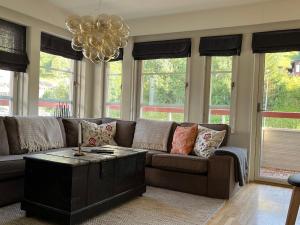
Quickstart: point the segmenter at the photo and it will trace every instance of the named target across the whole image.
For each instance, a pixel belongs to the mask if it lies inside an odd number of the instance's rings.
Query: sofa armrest
[[[224,155],[225,156],[220,156],[216,155],[209,158],[208,163],[208,182],[207,195],[210,197],[216,198],[229,199],[231,196],[233,192],[235,185],[236,185],[234,167],[234,158],[230,156]]]

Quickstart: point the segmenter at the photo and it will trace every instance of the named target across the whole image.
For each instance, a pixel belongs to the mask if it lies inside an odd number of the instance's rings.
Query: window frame
[[[230,107],[229,124],[229,125],[231,129],[231,134],[235,133],[236,117],[237,92],[238,74],[238,65],[239,57],[237,56],[229,56],[227,57],[232,57],[232,66],[231,87]],[[217,56],[206,56],[206,62],[205,83],[205,99],[204,104],[205,102],[204,108],[205,108],[203,117],[204,123],[209,123],[210,96],[211,80],[211,75],[212,57],[219,57]]]
[[[108,79],[110,74],[107,73],[107,71],[108,63],[111,63],[109,62],[107,62],[103,64],[103,75],[104,77],[103,82],[103,86],[102,91],[103,89],[102,98],[102,106],[101,113],[103,117],[107,117],[106,112],[106,106],[108,102],[106,101],[107,99],[108,89],[109,83]],[[122,112],[123,88],[123,69],[124,63],[123,65],[123,60],[119,60],[117,61],[111,61],[114,62],[121,62],[122,73],[117,75],[121,75],[121,85],[120,90],[121,88],[120,105],[120,118],[114,118],[117,119],[122,119]]]
[[[69,103],[71,106],[71,112],[70,116],[72,119],[72,117],[76,118],[79,117],[80,111],[79,113],[80,97],[80,91],[81,93],[80,86],[80,76],[79,71],[80,61],[74,59],[66,58],[73,61],[73,68],[72,72],[70,71],[62,70],[55,68],[51,68],[51,70],[56,71],[62,72],[64,73],[68,73],[72,74],[71,82],[72,92],[71,96],[72,98]],[[47,54],[54,55],[46,52],[40,51],[40,56],[42,52]],[[37,105],[38,109],[37,110],[39,116],[43,116],[41,115],[39,115],[39,105]],[[40,72],[39,74],[39,85],[40,85]],[[38,96],[38,102],[42,100]],[[39,64],[39,69],[44,67],[40,65]],[[40,86],[37,93],[39,94],[40,90]],[[62,57],[64,56],[61,56],[56,55],[54,56]]]
[[[20,91],[19,86],[21,86],[23,81],[23,80],[19,78],[24,74],[20,72],[10,71],[10,88],[11,96],[8,97],[8,100],[12,102],[11,103],[9,107],[9,111],[10,113],[5,116],[9,116],[18,115],[20,114],[19,109],[19,103],[20,105],[19,97],[19,93]]]
[[[136,67],[135,72],[136,70],[136,78],[135,82],[136,86],[134,94],[135,109],[133,113],[134,113],[133,118],[135,120],[139,118],[140,118],[141,101],[142,87],[142,73],[143,69],[142,65],[144,60],[136,60],[136,64],[135,62]],[[184,106],[184,117],[183,122],[188,121],[189,117],[189,108],[190,88],[190,69],[191,61],[190,57],[181,57],[186,59],[186,67],[185,86],[185,98],[183,108]],[[167,59],[171,59],[173,58],[169,58]]]

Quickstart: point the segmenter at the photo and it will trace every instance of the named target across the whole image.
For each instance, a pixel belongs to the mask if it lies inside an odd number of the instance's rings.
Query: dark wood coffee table
[[[133,197],[141,195],[146,191],[145,178],[145,163],[146,151],[119,147],[105,146],[100,149],[114,150],[113,154],[109,153],[105,154],[90,153],[91,150],[96,148],[86,148],[82,150],[87,152],[85,156],[75,157],[73,149],[64,149],[54,152],[43,154],[38,154],[24,157],[26,162],[24,188],[24,199],[21,203],[21,208],[26,211],[26,216],[36,216],[50,219],[62,224],[76,224],[81,222],[88,218],[96,215],[102,211],[106,210]]]

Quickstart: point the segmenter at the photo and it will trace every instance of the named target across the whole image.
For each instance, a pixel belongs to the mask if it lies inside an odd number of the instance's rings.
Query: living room
[[[12,225],[73,224],[154,224],[263,225],[300,224],[298,213],[300,201],[300,165],[299,161],[300,95],[300,2],[296,0],[188,0],[184,1],[90,0],[83,1],[75,0],[1,0],[0,8],[0,224]]]

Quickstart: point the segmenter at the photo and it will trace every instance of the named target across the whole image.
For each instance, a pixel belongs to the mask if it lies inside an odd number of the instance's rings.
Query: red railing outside
[[[0,105],[3,106],[9,106],[9,100],[7,99],[0,99]]]
[[[184,113],[184,109],[183,107],[173,106],[144,106],[142,107],[144,112],[154,112],[173,113]],[[277,118],[296,119],[300,119],[300,113],[296,112],[281,112],[266,111],[262,112],[262,117]],[[56,102],[43,101],[39,100],[38,106],[42,107],[55,108],[60,103]],[[212,115],[228,115],[230,114],[230,110],[228,109],[211,109],[210,111]],[[108,107],[112,110],[120,110],[120,104],[110,104],[106,106]],[[9,99],[0,99],[0,105],[3,106],[9,106]]]

